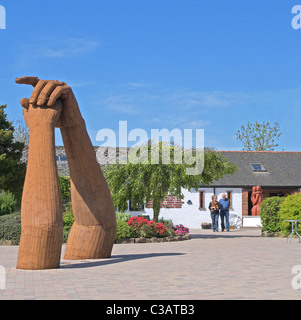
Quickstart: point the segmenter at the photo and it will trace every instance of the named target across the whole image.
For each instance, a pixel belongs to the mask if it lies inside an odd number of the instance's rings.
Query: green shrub
[[[71,230],[65,230],[64,228],[63,233],[63,243],[66,244],[67,242],[70,231]]]
[[[176,236],[175,231],[176,230],[167,228],[166,231],[166,237],[172,236]]]
[[[71,212],[73,211],[72,206],[71,200],[70,202],[67,202],[63,203],[63,212]]]
[[[68,211],[63,213],[63,243],[67,243],[67,240],[72,226],[74,222],[74,217],[72,211]]]
[[[3,216],[0,216],[0,240],[5,241],[11,241],[12,245],[19,245],[20,241],[21,233],[21,215],[18,211],[18,213],[15,213]]]
[[[17,201],[13,194],[11,192],[7,191],[8,192],[3,191],[2,192],[0,195],[0,216],[10,214],[15,211],[17,205]]]
[[[69,212],[65,212],[63,215],[63,220],[64,230],[69,231],[70,231],[71,228],[74,222],[74,217],[72,212],[70,210]]]
[[[280,226],[282,234],[286,236],[290,234],[291,232],[291,224],[290,222],[286,222],[283,220],[301,220],[301,194],[294,194],[286,197],[282,204],[281,204],[279,212],[280,216]],[[300,235],[301,231],[301,223],[298,223],[298,232]]]
[[[60,186],[62,198],[62,202],[65,210],[69,210],[65,207],[67,206],[70,207],[71,199],[71,190],[70,177],[62,176],[60,174],[59,179]]]
[[[143,237],[148,238],[157,237],[158,235],[157,229],[155,224],[152,225],[148,224],[144,224],[146,225],[142,225],[140,229],[140,237]]]
[[[132,216],[130,215],[132,214],[128,213],[117,212],[116,215],[116,219],[119,220],[124,221],[126,222],[130,220]]]
[[[167,229],[172,229],[173,227],[173,221],[171,220],[166,220],[163,218],[162,218],[158,220],[158,222],[163,223]]]
[[[266,231],[271,233],[278,232],[279,232],[281,228],[280,221],[280,213],[279,215],[280,206],[283,202],[286,199],[283,197],[270,197],[264,199],[260,206],[261,211],[260,214],[262,225],[262,231]]]
[[[131,228],[125,221],[121,220],[117,220],[117,227],[116,240],[119,239],[124,239],[131,238],[133,237],[133,233]]]

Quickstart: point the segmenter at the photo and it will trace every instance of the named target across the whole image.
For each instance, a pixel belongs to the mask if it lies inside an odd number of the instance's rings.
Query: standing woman
[[[212,196],[212,200],[209,205],[209,209],[211,213],[212,224],[212,228],[213,232],[218,232],[218,226],[219,212],[220,206],[218,200],[217,202],[217,197],[218,196],[214,195]]]

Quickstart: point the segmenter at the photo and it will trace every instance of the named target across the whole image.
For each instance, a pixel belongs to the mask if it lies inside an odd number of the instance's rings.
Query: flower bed
[[[189,229],[184,227],[183,225],[179,225],[173,226],[171,221],[160,220],[159,222],[153,220],[149,221],[143,217],[137,217],[135,216],[126,221],[122,221],[117,219],[117,233],[115,243],[157,243],[162,242],[181,241],[190,239],[189,235]]]
[[[163,238],[143,238],[145,237],[137,238],[120,239],[116,239],[115,242],[115,244],[126,244],[133,243],[131,244],[138,243],[156,243],[169,242],[182,241],[189,240],[191,239],[189,235],[184,235],[186,236],[171,236]]]

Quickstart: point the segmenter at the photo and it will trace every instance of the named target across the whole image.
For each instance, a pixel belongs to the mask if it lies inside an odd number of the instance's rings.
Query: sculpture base
[[[110,258],[115,239],[116,232],[116,228],[112,228],[108,230],[104,230],[102,226],[98,225],[94,226],[87,226],[77,225],[75,222],[71,229],[68,239],[65,251],[64,259],[69,260],[97,259]]]
[[[44,228],[25,227],[22,231],[19,248],[17,265],[17,269],[31,270],[55,269],[60,267],[60,262],[62,245],[63,227],[54,226],[56,227]]]

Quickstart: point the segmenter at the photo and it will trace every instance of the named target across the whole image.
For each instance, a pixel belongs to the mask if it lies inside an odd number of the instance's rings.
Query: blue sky
[[[236,133],[242,124],[255,121],[278,122],[283,133],[277,150],[300,151],[301,131],[300,125],[301,113],[301,30],[294,30],[291,25],[293,15],[291,11],[293,6],[301,2],[286,0],[111,0],[40,1],[0,0],[0,4],[6,8],[7,20],[7,30],[0,30],[0,104],[8,104],[7,112],[10,120],[21,119],[22,115],[19,102],[22,97],[30,97],[32,88],[15,84],[13,79],[26,75],[33,75],[45,79],[56,79],[64,81],[71,85],[78,99],[93,144],[97,144],[95,140],[97,131],[106,128],[118,131],[118,122],[128,120],[128,129],[142,128],[150,135],[151,129],[205,129],[205,145],[221,150],[239,150],[243,147],[236,139]],[[57,134],[57,144],[62,144],[61,136]]]

